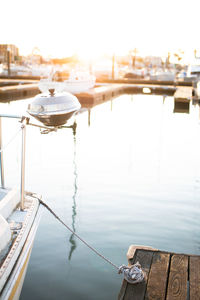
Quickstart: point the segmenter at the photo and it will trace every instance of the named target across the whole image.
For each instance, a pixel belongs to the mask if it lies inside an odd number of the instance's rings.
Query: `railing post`
[[[0,164],[1,180],[1,188],[5,188],[4,181],[4,171],[3,156],[3,152],[4,151],[0,152]],[[0,150],[2,150],[2,127],[1,116],[0,119]]]
[[[22,143],[21,160],[21,191],[20,189],[21,197],[21,202],[20,206],[21,210],[24,210],[24,195],[25,179],[25,158],[26,142],[26,125],[24,124],[22,124]]]

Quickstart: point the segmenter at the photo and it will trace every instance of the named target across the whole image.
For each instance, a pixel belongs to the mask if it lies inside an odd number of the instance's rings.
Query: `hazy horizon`
[[[137,48],[140,53],[148,55],[166,55],[168,51],[176,51],[181,48],[188,56],[193,55],[195,47],[198,51],[198,42],[196,41],[198,34],[198,10],[196,7],[197,1],[193,0],[189,4],[185,1],[161,1],[157,0],[151,1],[134,1],[126,0],[117,2],[113,0],[108,1],[102,0],[101,2],[88,0],[82,1],[78,0],[70,1],[59,0],[55,1],[38,0],[32,1],[19,0],[19,1],[9,0],[1,3],[2,14],[0,20],[0,26],[2,30],[0,37],[0,43],[14,44],[20,49],[20,55],[26,55],[31,53],[34,47],[38,47],[42,55],[52,57],[64,57],[72,55],[75,53],[85,58],[93,58],[103,53],[113,53],[120,54],[128,52],[131,49]]]

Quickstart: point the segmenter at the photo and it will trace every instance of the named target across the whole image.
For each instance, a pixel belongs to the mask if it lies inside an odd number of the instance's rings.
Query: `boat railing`
[[[2,118],[12,118],[19,119],[19,122],[21,122],[21,126],[20,131],[22,132],[21,143],[21,172],[20,193],[20,209],[24,211],[24,206],[25,184],[25,163],[26,141],[26,126],[29,125],[35,127],[40,128],[42,134],[46,134],[55,131],[57,131],[57,129],[66,128],[71,128],[75,133],[76,129],[76,123],[75,121],[73,125],[65,126],[67,125],[48,127],[43,125],[35,124],[30,122],[30,118],[23,115],[22,115],[0,114],[0,166],[1,184],[1,188],[5,190],[4,171],[4,164],[3,153],[6,148],[12,141],[15,138],[16,134],[15,135],[9,142],[6,146],[2,147]],[[17,133],[18,134],[19,130]]]
[[[20,131],[22,131],[21,158],[21,173],[20,192],[20,209],[23,210],[24,210],[24,197],[25,191],[24,193],[25,183],[25,161],[26,141],[26,117],[18,115],[2,114],[0,114],[0,164],[1,184],[1,188],[4,189],[5,189],[4,173],[4,164],[3,153],[6,147],[3,148],[2,145],[2,118],[13,118],[20,119],[21,124],[21,128]],[[12,141],[11,139],[10,143]]]

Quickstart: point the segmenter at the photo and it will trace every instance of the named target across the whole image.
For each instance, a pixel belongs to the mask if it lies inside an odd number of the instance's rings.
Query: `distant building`
[[[0,44],[0,63],[6,63],[8,60],[8,56],[9,54],[10,62],[10,63],[14,63],[17,59],[18,61],[19,55],[19,50],[15,45],[11,44]]]

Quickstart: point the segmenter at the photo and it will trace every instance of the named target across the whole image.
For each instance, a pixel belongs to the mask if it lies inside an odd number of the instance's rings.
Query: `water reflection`
[[[163,99],[163,104],[165,104],[166,96],[164,94]]]
[[[174,102],[173,97],[166,97],[163,105],[163,96],[145,95],[135,95],[131,97],[124,95],[113,101],[113,110],[110,114],[110,102],[91,108],[91,128],[87,127],[88,107],[83,109],[84,113],[77,116],[77,133],[75,141],[71,133],[66,136],[64,130],[58,135],[53,135],[56,146],[59,150],[59,155],[54,151],[48,151],[52,146],[52,142],[48,136],[42,137],[47,143],[43,142],[40,147],[31,147],[32,142],[39,143],[36,135],[29,140],[31,181],[29,187],[33,190],[38,189],[48,197],[54,192],[57,198],[56,209],[59,215],[63,215],[63,199],[65,192],[60,189],[61,184],[66,188],[66,178],[72,178],[71,202],[65,202],[65,208],[70,214],[71,219],[70,226],[81,233],[87,232],[87,237],[102,253],[118,262],[126,263],[126,250],[131,243],[148,245],[164,250],[199,254],[200,211],[199,206],[199,196],[198,183],[193,181],[200,178],[200,163],[199,156],[200,142],[199,138],[200,130],[198,115],[200,109],[191,107],[190,114],[173,114]],[[52,216],[48,214],[46,218],[42,218],[41,225],[36,238],[21,298],[25,300],[46,299],[50,300],[61,299],[89,299],[95,298],[95,300],[116,299],[121,285],[121,277],[112,273],[114,269],[104,267],[104,263],[94,255],[85,260],[86,250],[73,234],[67,232],[67,239],[63,240],[63,230],[60,230],[60,225],[52,222]],[[54,159],[54,170],[61,175],[53,178],[46,169],[49,164],[50,159]],[[46,167],[41,176],[46,175],[48,180],[42,183],[38,182],[38,169],[41,163]],[[72,144],[71,155],[67,155],[63,142],[67,144],[76,143],[76,150]],[[81,211],[81,219],[79,220],[79,203],[80,199],[84,199],[84,207]],[[36,160],[35,150],[42,154],[40,161]],[[77,290],[77,281],[82,285]],[[80,184],[83,188],[79,196]],[[17,107],[12,103],[13,110]],[[90,266],[88,271],[88,262]]]
[[[76,231],[75,224],[77,212],[76,211],[76,199],[78,187],[77,184],[77,176],[78,178],[77,172],[76,155],[76,132],[77,124],[75,121],[72,128],[73,132],[74,144],[74,156],[73,160],[74,172],[74,193],[72,197],[73,201],[72,210],[72,229],[74,232]],[[68,260],[71,260],[72,256],[73,253],[77,246],[74,234],[71,234],[70,238],[69,239],[70,245],[71,243],[70,251],[68,256]]]
[[[90,128],[91,120],[91,110],[92,109],[88,108],[88,125]]]
[[[187,100],[183,101],[178,100],[178,101],[174,99],[174,113],[187,113],[189,114],[190,105],[190,101]]]

